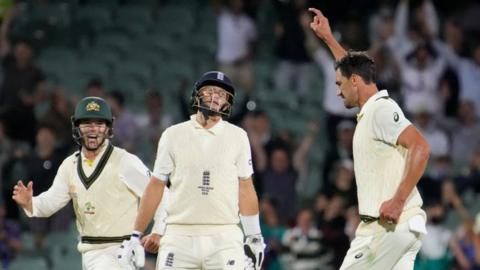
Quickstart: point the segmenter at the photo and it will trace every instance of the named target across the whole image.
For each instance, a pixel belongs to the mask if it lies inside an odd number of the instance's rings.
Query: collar
[[[370,97],[361,109],[359,113],[357,113],[356,118],[357,122],[360,121],[363,116],[366,109],[368,107],[375,101],[380,98],[387,97],[389,97],[388,91],[386,90],[380,90],[375,94]]]
[[[104,143],[102,144],[101,149],[99,153],[95,158],[94,160],[89,160],[91,159],[86,158],[83,152],[84,151],[80,151],[82,159],[83,162],[89,164],[87,165],[92,166],[95,161],[99,157],[103,156],[109,144],[110,143],[108,139],[105,139]]]
[[[203,129],[215,135],[216,135],[220,134],[223,129],[224,129],[225,123],[222,118],[212,127],[210,129],[206,129],[198,122],[196,118],[196,114],[194,114],[190,116],[190,121],[192,125],[195,129]]]

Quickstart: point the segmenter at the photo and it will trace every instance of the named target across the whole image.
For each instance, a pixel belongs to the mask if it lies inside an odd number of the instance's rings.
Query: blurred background
[[[33,180],[36,195],[48,189],[62,160],[78,148],[72,141],[70,119],[76,101],[87,95],[104,97],[112,107],[116,120],[114,124],[114,143],[137,155],[152,169],[159,136],[168,126],[188,119],[191,93],[195,80],[211,69],[224,71],[237,85],[234,112],[229,121],[241,126],[248,132],[254,158],[255,182],[260,198],[262,230],[268,246],[264,268],[269,270],[284,269],[301,270],[338,269],[359,221],[352,158],[352,140],[357,110],[345,110],[342,102],[336,95],[334,63],[329,52],[307,27],[312,17],[305,10],[310,6],[318,7],[328,17],[335,35],[346,48],[368,51],[377,63],[377,84],[397,100],[409,118],[421,131],[433,148],[428,170],[419,184],[429,218],[427,234],[414,269],[480,269],[480,223],[475,219],[480,204],[480,1],[458,0],[454,1],[362,0],[351,1],[263,0],[0,0],[0,269],[81,270],[80,254],[76,251],[77,235],[70,205],[49,219],[27,219],[11,199],[12,187],[18,179]],[[154,269],[155,256],[151,255],[145,269]]]

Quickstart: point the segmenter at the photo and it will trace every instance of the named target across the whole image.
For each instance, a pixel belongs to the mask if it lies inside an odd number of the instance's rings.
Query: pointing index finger
[[[313,12],[316,16],[320,17],[324,17],[323,13],[318,9],[314,8],[309,8],[308,11]]]

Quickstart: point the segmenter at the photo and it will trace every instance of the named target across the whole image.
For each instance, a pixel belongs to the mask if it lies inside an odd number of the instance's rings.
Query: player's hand
[[[263,237],[260,235],[251,235],[246,237],[244,245],[244,250],[246,258],[245,263],[246,265],[245,269],[252,270],[260,270],[265,256],[264,251],[266,246]]]
[[[144,266],[145,262],[145,252],[143,247],[138,236],[134,236],[132,235],[129,241],[124,240],[121,245],[117,252],[117,259],[122,269],[131,269],[133,266],[133,269],[137,269]]]
[[[33,183],[32,181],[28,182],[27,187],[23,184],[22,180],[19,180],[13,189],[13,194],[12,199],[23,208],[28,210],[28,211],[32,212],[32,207],[33,187]]]
[[[328,19],[323,15],[321,11],[315,8],[308,8],[309,11],[314,13],[315,15],[312,22],[310,23],[310,27],[319,38],[324,39],[332,35],[332,34]]]
[[[398,222],[404,206],[404,203],[403,203],[397,199],[393,198],[382,203],[381,207],[380,208],[380,219],[390,224],[397,224]]]
[[[160,244],[161,235],[154,233],[152,233],[146,236],[141,239],[141,243],[147,252],[153,253],[157,253],[159,248]]]

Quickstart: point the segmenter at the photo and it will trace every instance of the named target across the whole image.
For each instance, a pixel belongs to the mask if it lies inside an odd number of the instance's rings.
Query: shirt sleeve
[[[48,190],[44,192],[39,195],[32,198],[32,213],[24,209],[25,212],[28,217],[49,217],[65,206],[69,202],[71,198],[69,194],[68,181],[68,168],[72,166],[67,166],[67,162],[71,162],[71,159],[66,159],[60,166],[54,179],[52,186]]]
[[[376,109],[374,116],[373,125],[373,132],[376,139],[380,140],[392,145],[396,145],[399,136],[404,129],[412,123],[407,119],[402,111],[398,105],[394,103],[389,101],[385,101],[385,104]]]
[[[243,132],[240,137],[240,152],[238,156],[235,164],[237,168],[238,174],[239,179],[243,179],[241,180],[247,179],[253,174],[253,170],[251,152],[250,144],[247,136],[246,132]]]
[[[163,132],[158,144],[157,155],[154,166],[153,175],[158,179],[163,181],[167,181],[174,167],[174,164],[169,145],[170,145],[169,140],[169,128]]]
[[[132,154],[128,153],[121,159],[119,169],[120,179],[139,197],[141,197],[150,179],[151,175],[150,171],[138,157]]]

